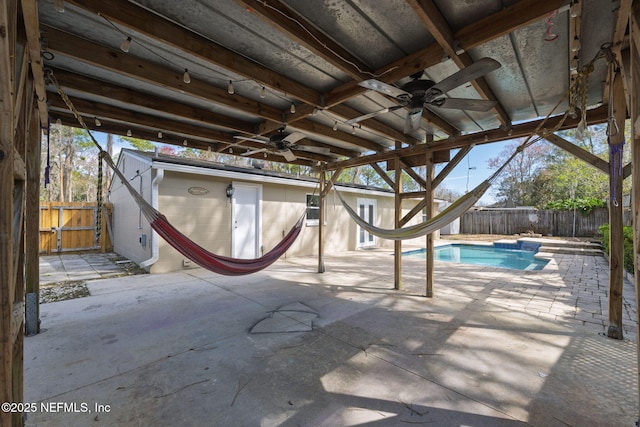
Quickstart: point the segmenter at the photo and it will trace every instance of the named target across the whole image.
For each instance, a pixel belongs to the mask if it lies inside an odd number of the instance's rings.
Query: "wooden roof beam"
[[[116,121],[131,127],[140,126],[155,130],[156,136],[158,129],[181,135],[183,139],[191,137],[217,141],[222,143],[233,144],[236,142],[231,134],[182,122],[161,117],[154,116],[120,108],[105,104],[71,97],[74,106],[82,115],[90,117],[93,122],[93,117],[98,116],[112,121]],[[51,92],[49,97],[50,109],[64,110],[68,110],[67,106],[57,93]]]
[[[338,167],[347,168],[375,162],[385,161],[398,157],[408,157],[420,155],[435,151],[460,148],[471,145],[477,145],[526,137],[533,134],[545,119],[514,125],[509,132],[498,129],[445,139],[398,150],[394,150],[384,153],[375,154],[347,160],[330,163],[326,166],[325,170],[332,170]],[[606,105],[587,111],[587,125],[602,123],[606,122],[608,115],[608,109]],[[573,119],[567,118],[562,125],[559,130],[575,128],[578,124],[578,118]],[[562,115],[546,119],[546,128],[553,128],[561,121]]]
[[[54,76],[63,88],[95,95],[133,105],[163,112],[190,120],[222,127],[235,131],[251,134],[254,130],[254,126],[250,123],[206,110],[137,91],[96,79],[60,69],[52,68]],[[161,123],[159,129],[162,130]]]
[[[235,0],[252,13],[257,16],[295,41],[354,79],[360,79],[368,75],[369,69],[367,65],[324,34],[312,23],[306,22],[305,18],[301,16],[282,2],[278,0],[272,0],[268,2],[256,0]]]
[[[555,134],[551,134],[543,137],[549,142],[573,155],[577,158],[594,167],[600,171],[608,175],[609,173],[609,162],[606,161],[596,156],[590,152]]]
[[[124,54],[118,50],[105,47],[76,37],[67,33],[43,25],[48,42],[48,49],[53,53],[69,57],[115,72],[126,75],[131,78],[148,82],[152,84],[176,90],[204,100],[218,103],[253,115],[257,115],[278,124],[278,128],[283,126],[280,110],[236,94],[231,95],[224,89],[218,88],[202,81],[192,78],[191,83],[187,84],[182,81],[182,76],[167,68]],[[298,127],[307,129],[313,128],[315,133],[324,133],[328,135],[332,132],[332,128],[308,121],[306,125],[301,122]],[[363,138],[352,138],[345,138],[364,148],[379,150],[381,146]]]
[[[278,113],[277,118],[271,117],[260,130],[260,134],[268,133],[277,130],[284,123],[292,123],[308,117],[313,108],[324,108],[323,94],[252,61],[216,43],[127,1],[77,0],[68,0],[73,5],[101,15],[114,22],[179,49],[204,61],[229,70],[278,91],[282,91],[311,107],[305,110],[298,105],[299,112],[292,114],[287,110]],[[254,11],[270,9],[257,3],[251,7]],[[269,7],[287,8],[285,5],[270,2]],[[289,34],[296,39],[301,38],[301,33]],[[385,132],[393,132],[389,126]],[[329,43],[325,36],[323,42]],[[324,52],[325,56],[327,52],[326,46]],[[283,21],[278,25],[284,25]],[[321,49],[319,45],[315,49]]]
[[[226,89],[216,87],[206,82],[192,78],[189,84],[183,82],[182,75],[171,69],[126,54],[117,49],[108,48],[77,37],[48,26],[42,25],[44,36],[48,42],[48,50],[54,54],[69,57],[114,72],[125,75],[131,78],[148,82],[152,84],[171,89],[202,99],[213,102],[276,122],[281,124],[281,115],[279,110],[237,94],[229,95]]]
[[[22,0],[21,4],[23,16],[31,67],[37,99],[40,122],[40,127],[46,127],[48,123],[48,117],[43,66],[41,53],[40,34],[38,14],[37,1]]]
[[[78,0],[66,0],[71,4],[104,17],[111,21],[169,45],[199,59],[232,71],[268,87],[284,92],[306,103],[317,106],[322,107],[322,98],[320,93],[304,85],[298,83],[222,46],[217,43],[128,1]]]
[[[552,0],[541,2],[537,0],[522,0],[509,7],[469,25],[456,32],[454,37],[461,49],[468,50],[544,18],[550,13],[568,4],[568,0]],[[412,74],[441,62],[446,53],[438,43],[433,43],[425,48],[375,71],[378,80],[388,83],[392,83]],[[351,81],[333,90],[327,94],[327,108],[364,93],[366,89],[359,86],[357,81]]]
[[[88,115],[85,119],[88,128],[93,131],[110,133],[115,135],[126,136],[128,130],[132,130],[136,137],[152,141],[157,140],[156,136],[156,132],[144,128],[131,126],[127,124],[104,121],[100,127],[95,125]],[[78,121],[70,112],[62,110],[52,109],[50,115],[52,119],[59,119],[63,125],[73,127],[79,127]],[[196,139],[188,139],[188,147],[209,151],[214,151],[224,154],[229,154],[220,151],[220,143],[209,141],[204,141]],[[169,133],[164,135],[162,139],[162,143],[183,147],[184,137],[177,136]],[[251,146],[245,147],[233,146],[234,153],[228,155],[239,155],[244,152],[257,148],[264,147],[258,143],[250,142]],[[259,159],[277,162],[283,162],[283,157],[268,153],[265,159],[264,154],[260,153]],[[311,167],[314,167],[316,162],[300,158],[288,163]],[[310,153],[294,151],[302,156]],[[248,156],[254,158],[259,158],[257,156]]]
[[[466,52],[457,53],[455,44],[456,44],[454,31],[445,20],[440,11],[432,0],[407,0],[407,1],[445,52],[456,64],[461,69],[467,67],[474,62]],[[493,92],[484,78],[479,78],[470,82],[482,98],[486,100],[498,101]],[[497,103],[494,110],[498,116],[499,121],[505,126],[511,126],[511,120],[501,104]]]

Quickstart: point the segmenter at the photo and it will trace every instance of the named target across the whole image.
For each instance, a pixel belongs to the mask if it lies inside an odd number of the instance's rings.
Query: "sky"
[[[488,167],[488,160],[499,155],[509,144],[513,144],[514,140],[479,145],[474,147],[443,181],[441,186],[462,195],[472,190],[492,174],[493,170]],[[490,205],[496,201],[495,194],[495,188],[491,187],[480,200],[478,204],[483,205]],[[114,138],[114,155],[118,154],[121,148],[131,148],[128,144],[120,142],[118,138]],[[96,139],[104,149],[106,147],[106,134],[101,132],[93,132]],[[437,175],[444,167],[446,163],[436,165],[435,175]],[[451,150],[451,159],[455,156],[458,150]]]
[[[452,190],[460,194],[465,194],[473,189],[493,174],[494,170],[488,167],[488,160],[498,156],[508,146],[516,142],[512,140],[479,145],[474,147],[465,157],[449,174],[443,181],[441,185],[445,188]],[[489,205],[496,202],[494,187],[490,187],[478,204],[483,205]],[[436,176],[444,167],[445,163],[436,166],[435,172]],[[455,156],[457,150],[451,151],[451,159]]]

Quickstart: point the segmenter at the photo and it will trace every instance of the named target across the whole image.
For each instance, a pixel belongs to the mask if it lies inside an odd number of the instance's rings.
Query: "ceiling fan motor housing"
[[[412,105],[415,101],[416,106],[421,105],[426,101],[426,97],[430,90],[435,85],[435,81],[424,79],[416,79],[405,84],[400,88],[408,94],[402,94],[397,97],[397,99],[402,105],[407,106]]]

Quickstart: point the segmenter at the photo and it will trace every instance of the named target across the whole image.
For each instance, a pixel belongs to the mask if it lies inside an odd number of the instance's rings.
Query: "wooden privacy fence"
[[[99,240],[97,237],[96,221],[98,210],[97,203],[69,202],[40,202],[40,254],[48,254],[66,252],[96,250],[106,251],[112,248],[111,226],[112,212],[112,205],[106,202],[102,207],[103,215],[100,215],[102,230]]]
[[[468,211],[461,217],[460,232],[467,234],[500,234],[507,235],[532,232],[544,235],[563,236],[590,237],[600,235],[599,227],[608,222],[608,211],[605,207],[594,210],[586,216],[577,211],[539,210],[531,209],[488,209]]]

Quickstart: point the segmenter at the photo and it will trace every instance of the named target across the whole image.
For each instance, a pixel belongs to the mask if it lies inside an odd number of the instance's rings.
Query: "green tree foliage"
[[[550,202],[545,205],[545,209],[560,210],[571,210],[575,209],[579,211],[584,215],[588,215],[593,209],[606,207],[606,200],[594,197],[590,197],[588,198],[578,198],[558,200]]]
[[[561,208],[561,206],[576,206],[584,212],[599,206],[609,197],[609,179],[607,174],[565,151],[550,144],[546,144],[540,141],[525,150],[522,154],[517,156],[501,175],[497,184],[499,204],[503,206],[531,205],[538,207]],[[584,133],[584,139],[577,138],[575,129],[557,133],[561,137],[606,161],[610,160],[606,131],[606,124],[590,126]],[[513,151],[518,144],[514,144],[488,162],[490,167],[495,168],[499,167]],[[623,163],[627,163],[630,158],[630,147],[625,147]],[[623,184],[623,192],[627,194],[630,190],[631,180],[626,180]],[[626,140],[630,140],[630,125],[624,127],[627,133]]]
[[[448,188],[440,186],[436,188],[435,193],[435,198],[452,202],[456,200],[461,197],[462,197],[462,194]]]
[[[384,180],[372,166],[368,165],[351,168],[343,172],[342,172],[337,182],[352,183],[371,186],[381,188],[387,188],[389,187]],[[393,173],[389,176],[393,177]]]
[[[50,126],[49,145],[49,156],[50,168],[49,172],[50,184],[45,187],[43,178],[41,185],[40,200],[55,201],[95,201],[97,196],[97,174],[98,150],[93,144],[87,133],[82,129],[63,126],[58,124]],[[47,160],[47,138],[45,135],[41,141],[42,156],[41,173],[43,177]]]
[[[500,205],[506,207],[527,206],[539,204],[538,196],[534,190],[536,178],[544,168],[544,161],[549,149],[547,144],[538,142],[517,155],[509,162],[497,180],[496,186],[497,190],[496,195]],[[496,157],[489,159],[488,164],[490,168],[497,169],[502,166],[505,162],[515,151],[522,141],[520,141],[509,145]]]
[[[633,226],[624,226],[623,231],[623,240],[624,266],[627,271],[633,274],[634,272],[634,262],[633,239]],[[604,224],[599,228],[602,235],[603,235],[602,242],[605,252],[609,255],[610,245],[610,228],[609,224]]]
[[[118,136],[118,139],[122,142],[126,143],[130,145],[136,149],[142,151],[153,151],[157,145],[152,142],[147,140],[136,138],[125,136]]]

